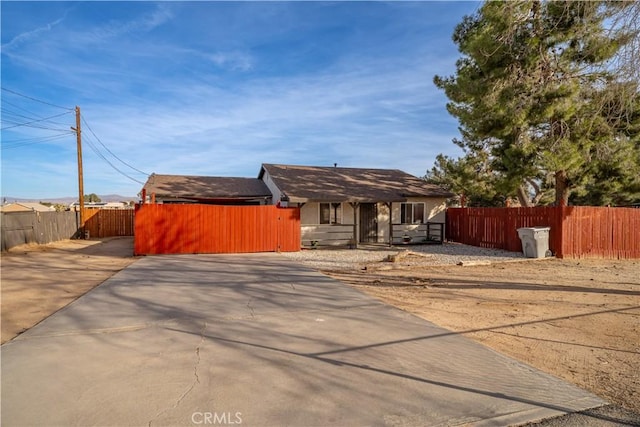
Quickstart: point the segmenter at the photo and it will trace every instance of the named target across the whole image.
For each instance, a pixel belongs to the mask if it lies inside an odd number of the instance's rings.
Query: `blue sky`
[[[458,135],[457,122],[446,113],[446,96],[433,85],[433,75],[453,75],[459,54],[451,39],[455,25],[478,8],[478,2],[10,2],[2,1],[2,195],[23,198],[45,198],[77,195],[76,138],[69,128],[75,125],[74,106],[82,110],[84,181],[85,193],[137,195],[148,173],[257,177],[261,163],[275,163],[400,169],[422,177],[440,153],[456,156],[462,154],[451,140]]]

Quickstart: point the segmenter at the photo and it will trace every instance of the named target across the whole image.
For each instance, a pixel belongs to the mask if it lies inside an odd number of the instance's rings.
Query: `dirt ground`
[[[1,342],[4,343],[38,323],[42,320],[70,303],[134,261],[133,254],[133,237],[99,239],[95,240],[65,240],[46,245],[22,245],[0,255],[0,284]]]
[[[640,260],[611,261],[542,259],[471,266],[416,267],[406,262],[387,270],[389,263],[378,263],[359,271],[324,271],[329,275],[399,308],[415,314],[443,327],[463,334],[496,350],[575,384],[627,409],[640,413]]]

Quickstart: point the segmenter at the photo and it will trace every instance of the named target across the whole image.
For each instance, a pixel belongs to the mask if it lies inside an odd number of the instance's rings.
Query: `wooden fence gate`
[[[135,223],[134,251],[135,255],[159,254],[235,253],[270,252],[292,252],[300,250],[300,208],[279,208],[275,206],[230,206],[187,204],[145,204],[136,206]]]
[[[85,225],[84,230],[88,233],[90,238],[99,238],[119,236],[133,236],[134,232],[134,209],[97,209],[85,208],[84,213]]]

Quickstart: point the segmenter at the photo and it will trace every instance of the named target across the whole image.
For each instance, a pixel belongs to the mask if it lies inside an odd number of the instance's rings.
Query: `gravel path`
[[[383,261],[389,256],[408,250],[416,255],[407,258],[398,264],[403,265],[419,265],[423,266],[446,265],[454,265],[461,262],[480,261],[500,262],[523,258],[523,253],[482,248],[455,243],[445,243],[441,245],[418,245],[389,247],[385,246],[366,246],[355,250],[351,249],[321,249],[282,253],[282,255],[315,269],[324,270],[356,270],[361,269],[370,264]]]

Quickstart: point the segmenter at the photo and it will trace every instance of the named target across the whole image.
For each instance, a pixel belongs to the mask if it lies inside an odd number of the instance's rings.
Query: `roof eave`
[[[174,200],[178,199],[191,200],[244,200],[263,199],[267,199],[273,197],[270,195],[252,195],[230,196],[220,196],[208,195],[204,196],[200,195],[199,196],[191,195],[169,195],[157,194],[154,196],[158,199],[169,199]]]
[[[289,202],[292,203],[395,203],[404,202],[407,200],[405,197],[399,198],[378,198],[374,199],[370,198],[361,198],[357,197],[353,198],[325,198],[319,199],[300,197],[293,196],[289,196]]]

